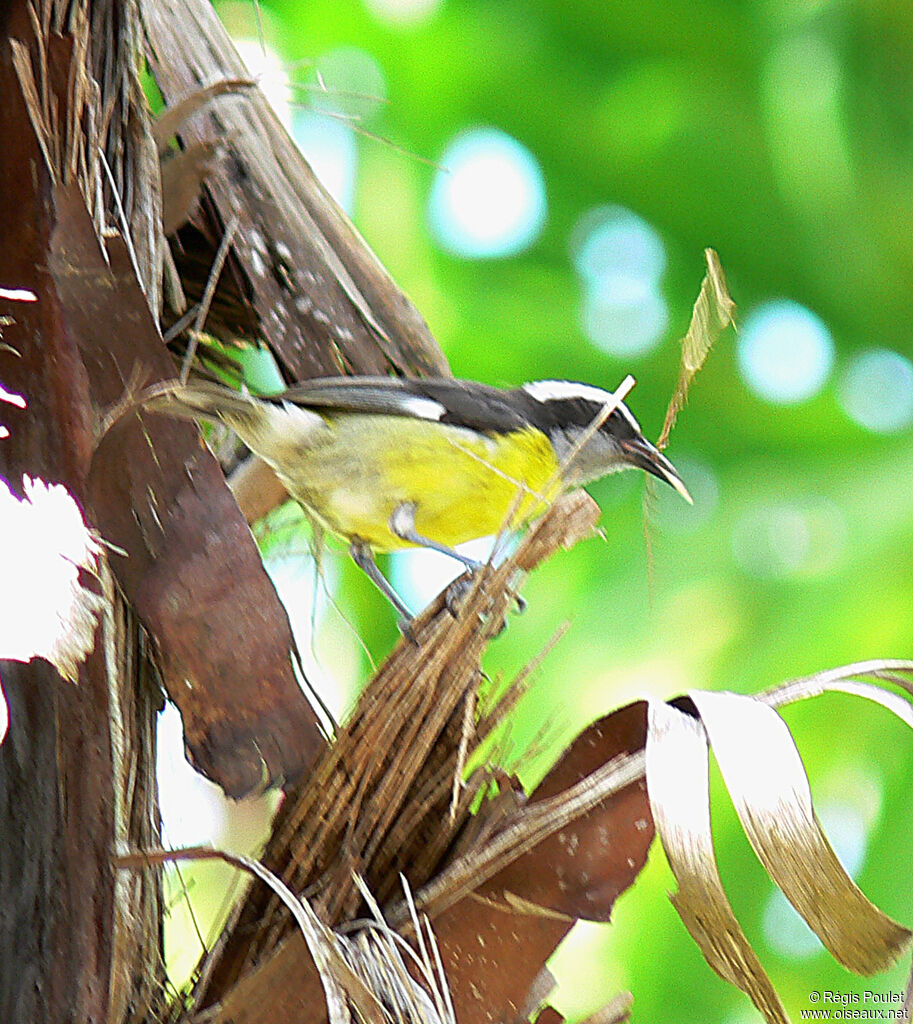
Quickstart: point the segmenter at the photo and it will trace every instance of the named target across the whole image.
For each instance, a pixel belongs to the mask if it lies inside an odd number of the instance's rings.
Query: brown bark
[[[197,0],[144,0],[142,7],[150,68],[169,107],[188,102],[193,111],[175,129],[185,150],[200,145],[226,149],[207,178],[203,208],[174,248],[184,290],[190,300],[199,297],[224,225],[237,218],[234,251],[206,326],[230,344],[252,333],[269,345],[288,381],[345,373],[447,374],[447,364],[417,309],[403,294],[316,177],[258,89],[230,90],[193,110],[192,96],[199,92],[211,97],[213,82],[244,80],[248,74],[211,5]]]
[[[130,1008],[148,1002],[161,980],[159,949],[159,891],[153,875],[117,876],[110,859],[116,846],[157,840],[157,817],[153,771],[154,707],[160,700],[150,682],[137,625],[107,578],[102,578],[114,601],[96,633],[96,648],[81,668],[76,686],[65,682],[48,663],[2,664],[0,671],[10,707],[10,732],[0,751],[0,1017],[7,1024],[124,1020]],[[92,440],[88,390],[66,304],[56,290],[49,267],[55,221],[54,180],[66,158],[78,159],[83,147],[63,137],[81,126],[78,89],[67,77],[80,40],[85,44],[87,11],[74,7],[70,22],[48,5],[43,10],[54,30],[44,37],[44,55],[38,58],[35,33],[25,0],[12,0],[0,10],[0,219],[3,226],[0,279],[35,292],[38,302],[0,311],[14,319],[4,326],[0,354],[0,378],[7,387],[27,397],[28,407],[5,416],[12,435],[0,444],[0,474],[18,490],[23,472],[63,483],[85,505]],[[57,137],[41,146],[13,64],[13,40],[21,40],[30,63],[56,99]],[[115,58],[122,53],[124,26],[112,4],[98,4],[92,13]],[[37,581],[0,580],[8,592]],[[116,96],[113,122],[124,111]],[[87,66],[98,55],[82,51]],[[67,31],[81,21],[82,35]],[[156,262],[147,251],[145,265]]]

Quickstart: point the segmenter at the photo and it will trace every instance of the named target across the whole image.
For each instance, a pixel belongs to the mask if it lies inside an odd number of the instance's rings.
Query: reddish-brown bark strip
[[[287,616],[263,567],[256,545],[215,461],[193,426],[149,413],[130,413],[110,430],[95,453],[87,493],[102,536],[127,553],[110,557],[124,590],[152,635],[165,688],[182,713],[188,753],[194,765],[236,797],[268,784],[301,777],[325,744],[315,716],[295,677],[292,663],[293,641]],[[68,330],[76,338],[95,413],[117,403],[137,366],[153,380],[171,376],[174,367],[152,321],[122,242],[111,241],[106,263],[78,189],[73,187],[57,194],[59,218],[52,240],[51,271],[68,313]]]
[[[473,893],[433,919],[460,1024],[476,1024],[515,1019],[537,974],[577,919],[607,921],[617,897],[632,884],[644,865],[655,832],[643,779],[625,788],[524,854]],[[617,756],[642,750],[646,739],[646,705],[641,702],[624,707],[595,723],[579,735],[532,794],[530,804],[556,796]]]

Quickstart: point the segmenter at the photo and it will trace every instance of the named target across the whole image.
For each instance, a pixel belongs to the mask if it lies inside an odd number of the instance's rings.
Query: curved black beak
[[[678,472],[669,460],[651,443],[643,437],[638,437],[628,440],[621,440],[620,445],[631,465],[642,469],[673,487],[690,505],[694,503],[688,491]]]

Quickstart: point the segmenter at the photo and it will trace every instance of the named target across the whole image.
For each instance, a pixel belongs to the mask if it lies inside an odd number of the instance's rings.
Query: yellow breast
[[[392,512],[404,502],[415,505],[415,529],[420,535],[449,546],[498,532],[513,509],[511,526],[516,526],[541,510],[562,488],[553,446],[542,432],[531,428],[495,438],[482,437],[467,429],[400,417],[347,415],[328,421],[331,428],[323,444],[304,452],[293,476],[285,476],[290,492],[331,531],[347,539],[360,538],[380,552],[410,546],[389,530]]]

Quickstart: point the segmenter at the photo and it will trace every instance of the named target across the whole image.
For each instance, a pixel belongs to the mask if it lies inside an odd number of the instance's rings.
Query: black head
[[[672,486],[690,503],[692,499],[674,466],[643,434],[637,420],[623,402],[619,403],[594,431],[593,424],[600,421],[607,404],[616,404],[612,393],[589,385],[566,381],[538,381],[524,385],[516,394],[524,396],[527,419],[548,435],[561,461],[567,461],[565,479],[574,486],[579,486],[625,468],[640,468]]]

